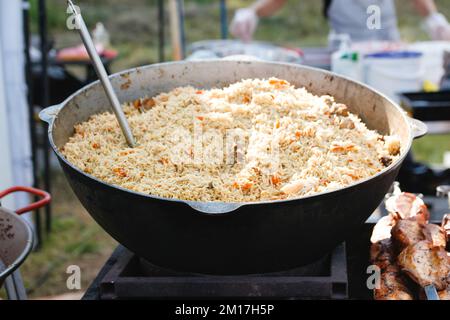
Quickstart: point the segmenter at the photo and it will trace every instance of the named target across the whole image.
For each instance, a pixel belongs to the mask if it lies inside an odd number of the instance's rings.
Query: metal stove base
[[[87,300],[150,299],[192,299],[196,298],[209,299],[235,298],[252,299],[348,299],[347,263],[345,245],[341,244],[328,256],[310,265],[283,272],[265,274],[230,276],[217,276],[182,273],[161,268],[142,260],[122,246],[118,246],[88,290],[83,298]]]

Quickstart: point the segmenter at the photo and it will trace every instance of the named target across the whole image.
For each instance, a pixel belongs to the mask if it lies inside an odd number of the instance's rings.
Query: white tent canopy
[[[0,1],[0,64],[3,68],[0,68],[0,143],[1,157],[6,159],[0,160],[0,185],[1,189],[14,185],[32,186],[33,182],[29,122],[24,65],[25,66],[22,6],[22,0]],[[7,202],[11,209],[25,206],[30,200],[27,194],[21,194],[14,195],[13,202]]]

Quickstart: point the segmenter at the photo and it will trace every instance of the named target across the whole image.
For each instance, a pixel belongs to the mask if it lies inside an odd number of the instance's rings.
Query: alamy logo
[[[366,283],[368,289],[371,290],[375,289],[379,289],[381,284],[380,281],[381,271],[379,267],[375,265],[371,265],[367,267],[366,273],[370,275],[367,280]]]
[[[381,29],[381,9],[379,6],[375,5],[372,5],[368,6],[367,11],[366,10],[368,17],[366,23],[368,29],[371,30],[377,30]]]
[[[77,265],[71,265],[67,267],[66,272],[66,273],[70,275],[67,279],[66,281],[66,285],[69,290],[80,290],[81,288],[81,270],[79,266]]]
[[[68,6],[66,12],[69,16],[66,21],[66,25],[69,30],[80,29],[79,22],[77,16],[81,12],[79,6],[73,5],[73,8],[72,6]],[[75,9],[75,13],[74,11]]]

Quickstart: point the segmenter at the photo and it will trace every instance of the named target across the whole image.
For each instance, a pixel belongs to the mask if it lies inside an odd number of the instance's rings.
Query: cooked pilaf
[[[330,96],[315,96],[303,88],[296,88],[283,80],[272,78],[243,80],[222,89],[201,90],[191,87],[178,88],[151,98],[142,98],[124,105],[124,110],[138,144],[134,149],[128,147],[114,115],[110,112],[94,115],[86,122],[76,125],[74,134],[61,150],[67,160],[85,172],[103,181],[135,191],[167,198],[202,201],[242,202],[293,198],[348,186],[362,179],[370,177],[391,164],[400,155],[400,140],[394,136],[383,136],[370,129],[343,104],[337,102]]]

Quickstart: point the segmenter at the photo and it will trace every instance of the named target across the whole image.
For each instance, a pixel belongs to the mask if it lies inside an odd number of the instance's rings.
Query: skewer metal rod
[[[67,1],[74,15],[77,28],[88,53],[93,63],[94,68],[105,90],[107,96],[112,106],[117,119],[128,144],[131,148],[136,145],[132,132],[119,101],[115,93],[106,71],[96,50],[92,39],[85,23],[80,13],[76,11],[75,7],[71,0]]]

